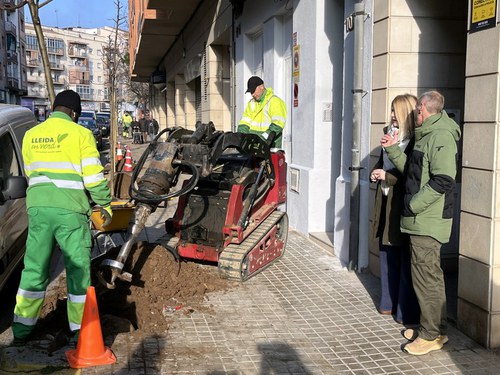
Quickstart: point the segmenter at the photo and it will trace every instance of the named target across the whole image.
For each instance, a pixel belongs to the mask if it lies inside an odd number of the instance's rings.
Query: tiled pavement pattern
[[[285,255],[279,262],[248,281],[227,292],[210,294],[206,303],[209,309],[188,314],[174,313],[174,322],[169,330],[141,340],[135,335],[120,335],[110,344],[119,361],[114,365],[83,369],[79,372],[61,367],[68,366],[62,349],[50,357],[35,347],[19,349],[2,349],[0,361],[0,375],[22,370],[30,373],[75,374],[192,374],[202,375],[271,374],[500,374],[500,352],[486,350],[452,327],[449,332],[450,341],[443,350],[419,357],[407,355],[400,348],[405,342],[400,333],[402,326],[394,322],[390,316],[378,315],[374,302],[378,299],[379,281],[371,275],[348,272],[341,266],[339,260],[308,239],[291,230]],[[166,210],[158,210],[150,219],[149,239],[159,238]],[[10,338],[10,329],[0,335],[0,343],[5,344]]]
[[[380,315],[376,312],[372,297],[377,298],[378,280],[370,275],[351,273],[341,267],[339,261],[312,242],[295,232],[290,232],[286,253],[281,261],[250,280],[227,292],[211,294],[206,302],[210,309],[206,312],[196,311],[190,315],[178,314],[169,332],[141,340],[132,335],[119,335],[111,345],[118,359],[116,365],[83,369],[80,374],[204,374],[208,375],[231,374],[480,374],[500,374],[500,353],[486,350],[453,328],[449,331],[450,341],[443,350],[420,357],[409,356],[399,349],[405,341],[400,334],[401,327],[389,317]],[[31,354],[30,359],[16,358],[15,352],[10,353],[11,360],[25,362],[36,360],[41,365],[61,366],[64,362],[64,352],[59,350],[53,357]],[[66,369],[54,373],[75,373]]]

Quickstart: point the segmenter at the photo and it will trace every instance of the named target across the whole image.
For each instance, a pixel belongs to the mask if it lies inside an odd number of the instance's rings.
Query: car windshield
[[[96,114],[97,117],[101,117],[109,120],[110,118],[110,113],[102,112],[100,112]]]
[[[90,118],[79,118],[78,121],[79,124],[89,129],[93,129],[96,128],[96,123],[94,119]]]
[[[109,118],[103,117],[99,115],[97,115],[96,120],[99,124],[108,124],[109,122]]]
[[[94,118],[95,116],[94,112],[90,111],[82,111],[80,115],[80,117],[89,118]]]

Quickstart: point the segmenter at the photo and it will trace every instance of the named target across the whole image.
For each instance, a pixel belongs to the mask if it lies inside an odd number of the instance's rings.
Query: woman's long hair
[[[417,97],[411,94],[406,94],[402,95],[399,95],[394,98],[392,102],[392,107],[394,111],[399,127],[399,131],[398,136],[400,141],[408,138],[412,137],[414,131],[415,125],[414,113],[417,101]]]

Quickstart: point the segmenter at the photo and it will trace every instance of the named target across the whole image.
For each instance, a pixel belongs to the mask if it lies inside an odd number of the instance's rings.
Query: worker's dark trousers
[[[426,340],[433,340],[440,335],[446,335],[447,329],[447,317],[445,288],[443,272],[440,265],[440,252],[442,244],[438,241],[428,236],[422,236],[410,235],[411,263],[412,280],[414,288],[419,304],[421,312],[420,318],[419,337]]]

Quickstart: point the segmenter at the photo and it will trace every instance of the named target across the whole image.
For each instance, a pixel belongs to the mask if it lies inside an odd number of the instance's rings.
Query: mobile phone
[[[391,124],[388,129],[387,134],[388,134],[392,137],[394,137],[398,132],[398,128],[392,124]]]

